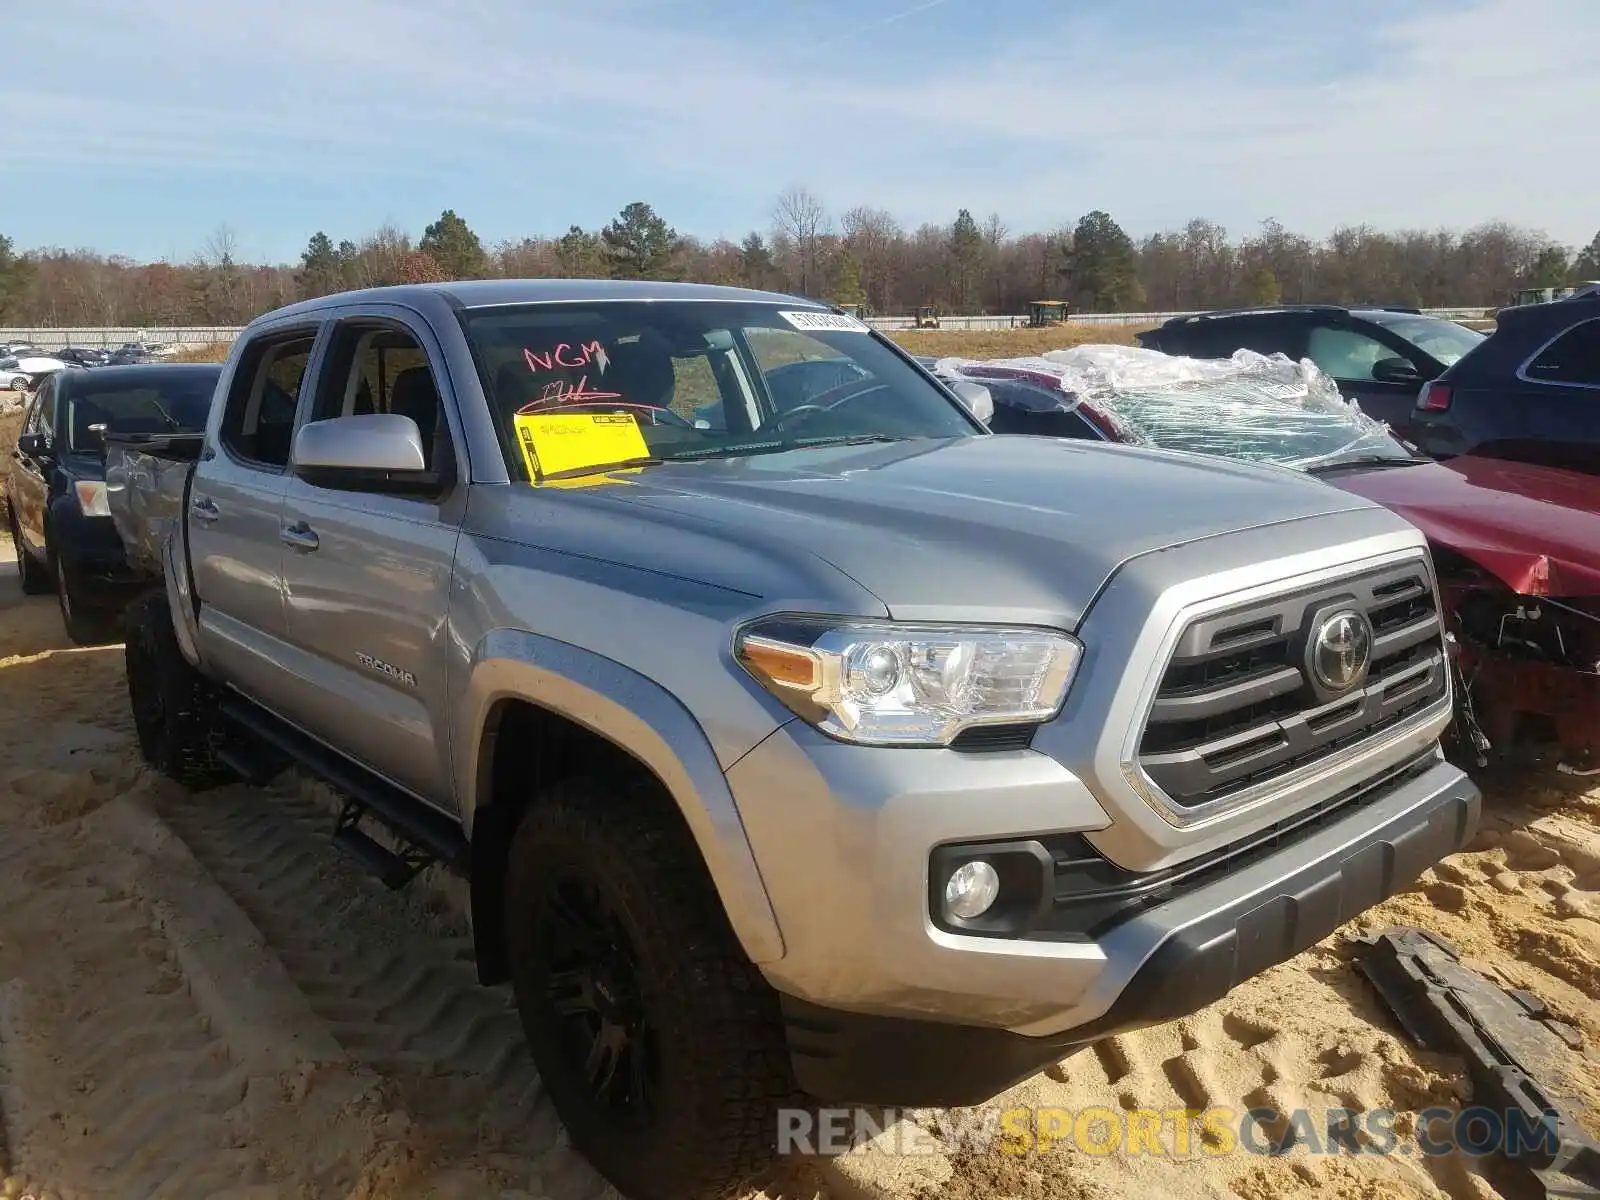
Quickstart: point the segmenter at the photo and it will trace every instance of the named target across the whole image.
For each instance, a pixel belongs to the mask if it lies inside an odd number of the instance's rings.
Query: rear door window
[[[1526,378],[1540,382],[1600,388],[1600,318],[1579,324],[1557,338],[1537,354],[1525,367],[1523,373]]]
[[[226,403],[220,436],[223,445],[240,459],[262,469],[282,471],[287,465],[299,394],[316,337],[314,332],[264,335],[247,349],[235,373]]]

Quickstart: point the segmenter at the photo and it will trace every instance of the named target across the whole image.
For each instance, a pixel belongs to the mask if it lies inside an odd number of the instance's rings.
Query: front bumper
[[[1237,863],[1223,856],[1215,869],[1090,939],[1000,938],[955,934],[936,928],[930,916],[927,862],[935,846],[971,836],[974,817],[984,815],[986,837],[1031,837],[1051,828],[1092,829],[1105,820],[1084,786],[1048,757],[1024,751],[983,755],[882,751],[814,743],[815,731],[791,724],[729,772],[789,949],[784,958],[763,968],[783,998],[795,1068],[802,1087],[828,1101],[937,1106],[978,1103],[1088,1040],[1182,1016],[1213,1001],[1240,982],[1310,946],[1465,844],[1475,832],[1480,802],[1477,787],[1433,750]],[[892,794],[873,793],[873,770],[845,772],[844,761],[864,754],[863,766],[884,753],[897,755],[895,778],[915,786]],[[753,787],[768,788],[766,803],[745,804]]]

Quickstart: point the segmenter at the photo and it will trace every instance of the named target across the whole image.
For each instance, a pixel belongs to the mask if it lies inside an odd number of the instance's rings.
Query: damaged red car
[[[1119,346],[1087,346],[1037,357],[997,360],[923,360],[937,375],[983,383],[994,401],[990,427],[995,433],[1111,440],[1183,452],[1221,455],[1304,471],[1400,513],[1429,536],[1457,654],[1457,744],[1478,761],[1556,757],[1567,772],[1594,773],[1600,758],[1600,477],[1568,470],[1465,455],[1441,462],[1423,457],[1340,396],[1335,384],[1310,364],[1244,351],[1227,360],[1195,360]]]

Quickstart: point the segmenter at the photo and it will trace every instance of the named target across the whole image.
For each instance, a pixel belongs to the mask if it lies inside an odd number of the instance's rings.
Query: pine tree
[[[601,233],[605,256],[614,278],[661,279],[673,277],[676,258],[681,245],[680,237],[646,202],[632,202]]]
[[[480,278],[487,273],[488,259],[479,238],[453,210],[445,210],[436,221],[427,226],[418,245],[418,251],[429,256],[445,274],[445,278],[458,279]]]
[[[319,231],[311,237],[301,257],[301,267],[296,273],[296,284],[302,298],[312,298],[331,294],[341,290],[345,283],[344,261],[326,233]]]

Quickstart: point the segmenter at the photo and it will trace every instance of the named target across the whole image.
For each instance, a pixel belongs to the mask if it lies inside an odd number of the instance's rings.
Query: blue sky
[[[356,239],[386,220],[417,233],[446,206],[455,209],[488,241],[602,225],[630,200],[647,200],[681,231],[707,237],[769,228],[774,197],[789,184],[806,185],[836,214],[857,203],[888,209],[909,226],[997,212],[1012,231],[1053,228],[1102,207],[1137,236],[1208,216],[1241,235],[1269,216],[1318,237],[1340,223],[1457,228],[1498,217],[1536,227],[1571,245],[1589,241],[1600,213],[1600,0],[689,0],[160,0],[57,0],[8,6],[0,41],[12,66],[0,84],[5,192],[0,228],[21,246],[85,246],[140,258],[188,259],[225,223],[245,258],[293,260],[314,230]]]

